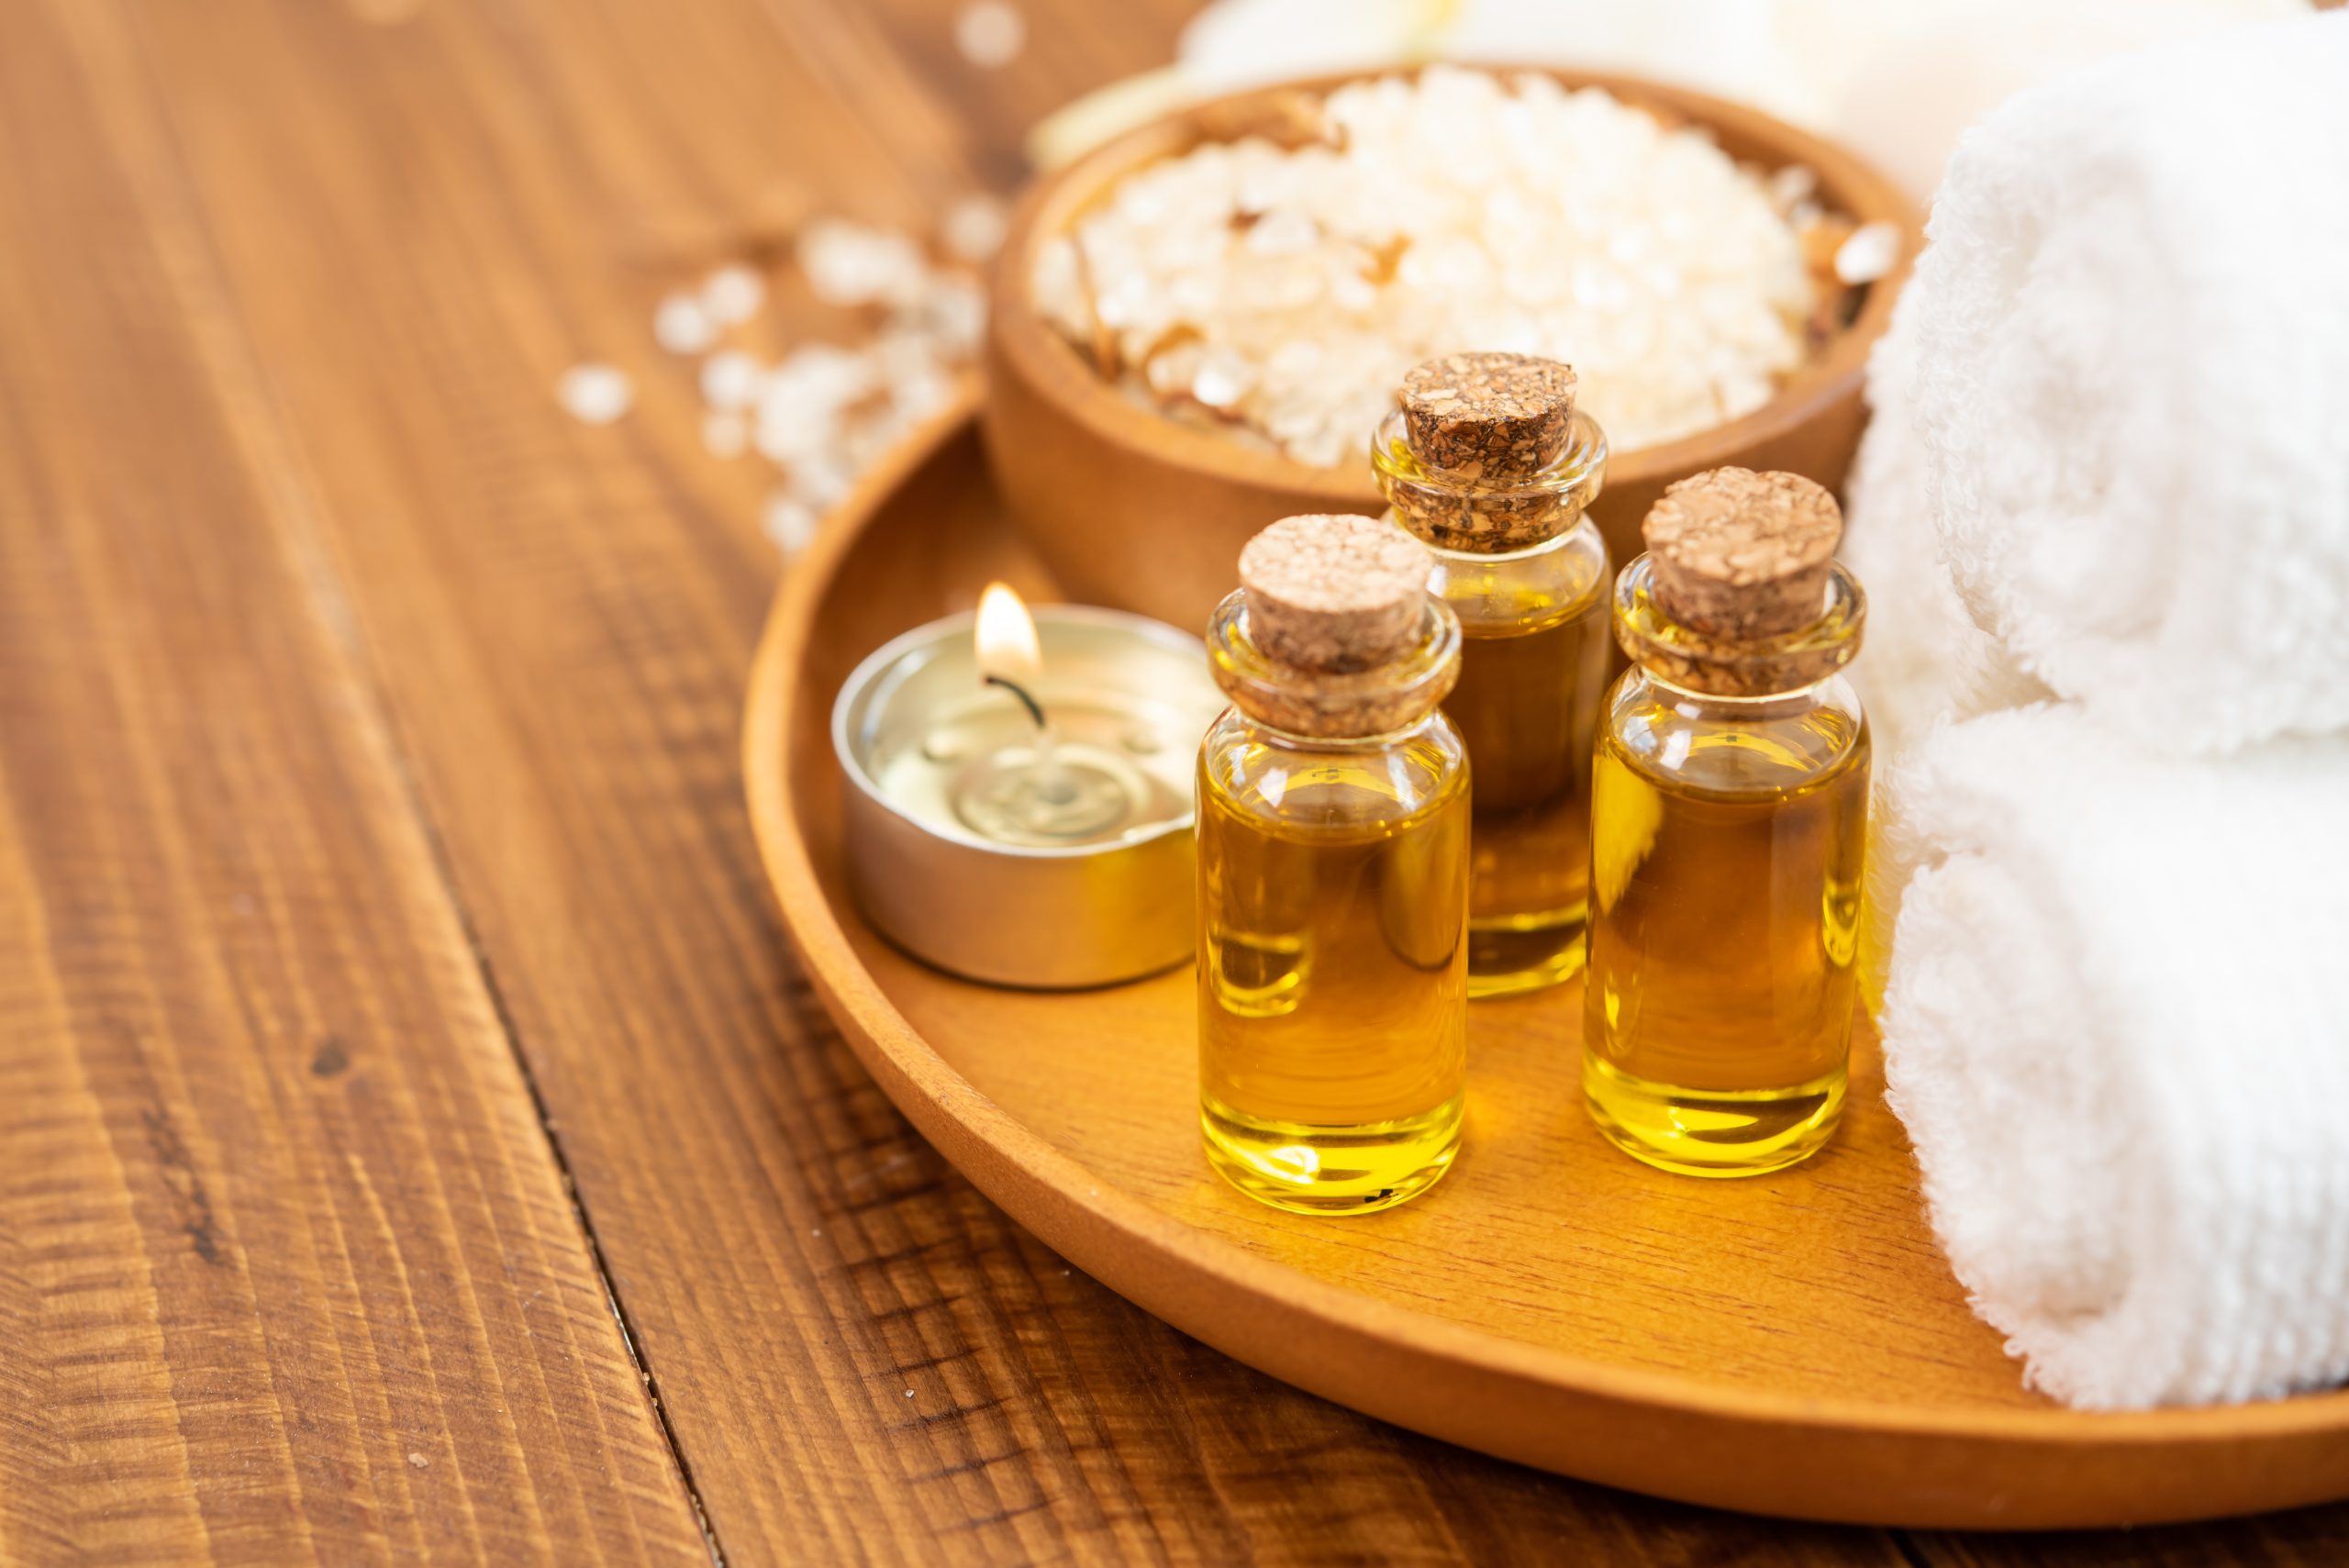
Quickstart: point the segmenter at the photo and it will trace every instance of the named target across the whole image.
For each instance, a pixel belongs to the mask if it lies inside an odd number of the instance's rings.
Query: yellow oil
[[[1594,789],[1594,915],[1586,998],[1585,1093],[1600,1130],[1626,1152],[1664,1170],[1706,1176],[1747,1175],[1785,1167],[1812,1155],[1831,1138],[1844,1101],[1865,850],[1870,748],[1857,713],[1821,706],[1770,723],[1693,722],[1662,692],[1629,712],[1619,709],[1598,745]]]
[[[1489,599],[1479,606],[1458,602],[1464,634],[1460,681],[1443,706],[1465,738],[1474,773],[1468,993],[1477,998],[1539,989],[1571,978],[1584,964],[1589,865],[1589,786],[1594,732],[1605,686],[1610,643],[1603,597],[1595,586],[1577,600],[1564,603],[1531,588],[1497,614]]]
[[[1201,766],[1197,845],[1200,878],[1198,990],[1203,1136],[1210,1166],[1241,1191],[1276,1207],[1306,1213],[1357,1213],[1391,1207],[1423,1192],[1445,1173],[1459,1148],[1465,1074],[1464,899],[1469,834],[1466,774],[1444,746],[1428,740],[1348,754],[1317,750],[1288,766],[1262,742],[1219,755],[1212,737]],[[1435,781],[1422,799],[1404,781]]]

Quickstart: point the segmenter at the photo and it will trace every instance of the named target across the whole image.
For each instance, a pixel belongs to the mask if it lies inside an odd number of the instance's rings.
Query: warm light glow
[[[975,637],[976,662],[982,676],[997,677],[1025,685],[1035,681],[1042,669],[1036,625],[1019,595],[1005,583],[996,581],[985,587],[976,610]]]

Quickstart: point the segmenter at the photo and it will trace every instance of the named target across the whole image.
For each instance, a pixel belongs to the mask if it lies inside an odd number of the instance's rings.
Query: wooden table
[[[1015,183],[1023,128],[1073,93],[1166,59],[1184,6],[1174,0],[1027,0],[1030,41],[1008,69],[979,72],[952,47],[949,0],[14,0],[0,8],[0,1562],[1411,1562],[2024,1563],[2334,1562],[2349,1551],[2349,1508],[2131,1537],[1956,1540],[1790,1525],[1709,1514],[1553,1479],[1399,1433],[1276,1385],[1168,1330],[1073,1271],[991,1207],[911,1133],[834,1037],[784,947],[749,838],[735,763],[736,705],[777,561],[754,523],[764,476],[702,451],[686,372],[647,340],[659,294],[810,209],[919,226],[956,190]],[[555,407],[554,379],[587,357],[639,370],[639,412],[593,430]]]

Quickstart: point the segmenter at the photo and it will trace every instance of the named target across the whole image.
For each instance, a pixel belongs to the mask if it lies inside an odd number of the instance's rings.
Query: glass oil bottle
[[[1241,1191],[1284,1210],[1340,1215],[1382,1210],[1423,1192],[1447,1171],[1460,1144],[1464,1095],[1469,817],[1467,754],[1440,705],[1460,669],[1459,622],[1426,588],[1430,562],[1422,547],[1371,517],[1286,518],[1252,539],[1240,561],[1242,586],[1216,609],[1207,635],[1213,673],[1233,705],[1207,733],[1198,773],[1198,999],[1202,1129],[1208,1163]]]
[[[1593,797],[1593,917],[1586,1001],[1584,1077],[1587,1107],[1604,1135],[1635,1158],[1680,1173],[1733,1177],[1780,1169],[1812,1155],[1830,1140],[1844,1103],[1869,798],[1870,741],[1861,706],[1840,672],[1860,648],[1866,607],[1859,584],[1831,559],[1841,530],[1840,511],[1823,488],[1793,475],[1723,468],[1672,485],[1643,523],[1648,550],[1623,571],[1613,595],[1615,630],[1633,662],[1609,695],[1598,745]]]
[[[1587,912],[1588,795],[1593,741],[1609,665],[1606,605],[1609,573],[1606,544],[1584,513],[1602,484],[1608,447],[1598,426],[1574,406],[1575,373],[1564,364],[1512,353],[1452,355],[1414,367],[1373,441],[1373,462],[1394,520],[1430,548],[1437,562],[1431,584],[1459,616],[1464,639],[1461,679],[1444,708],[1464,737],[1475,773],[1469,961],[1471,997],[1509,995],[1561,983],[1581,969]]]

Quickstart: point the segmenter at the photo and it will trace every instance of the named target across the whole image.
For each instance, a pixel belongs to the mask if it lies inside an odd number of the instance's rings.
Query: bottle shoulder
[[[1333,741],[1294,736],[1260,724],[1236,709],[1229,710],[1209,728],[1200,751],[1198,789],[1202,823],[1219,817],[1252,822],[1261,830],[1304,837],[1384,837],[1457,805],[1464,807],[1469,787],[1467,751],[1457,728],[1440,709],[1394,735],[1364,740]]]
[[[1434,562],[1429,589],[1453,609],[1468,636],[1524,633],[1582,617],[1607,614],[1611,580],[1610,559],[1603,538],[1594,524],[1585,517],[1556,537],[1528,549],[1494,555],[1429,546]],[[1404,527],[1392,510],[1386,515],[1397,528]]]
[[[1807,788],[1871,764],[1872,741],[1864,710],[1849,682],[1839,675],[1795,692],[1766,698],[1721,698],[1695,694],[1659,681],[1635,666],[1622,676],[1610,695],[1601,726],[1601,750],[1620,763],[1683,792],[1730,796],[1770,795]]]

